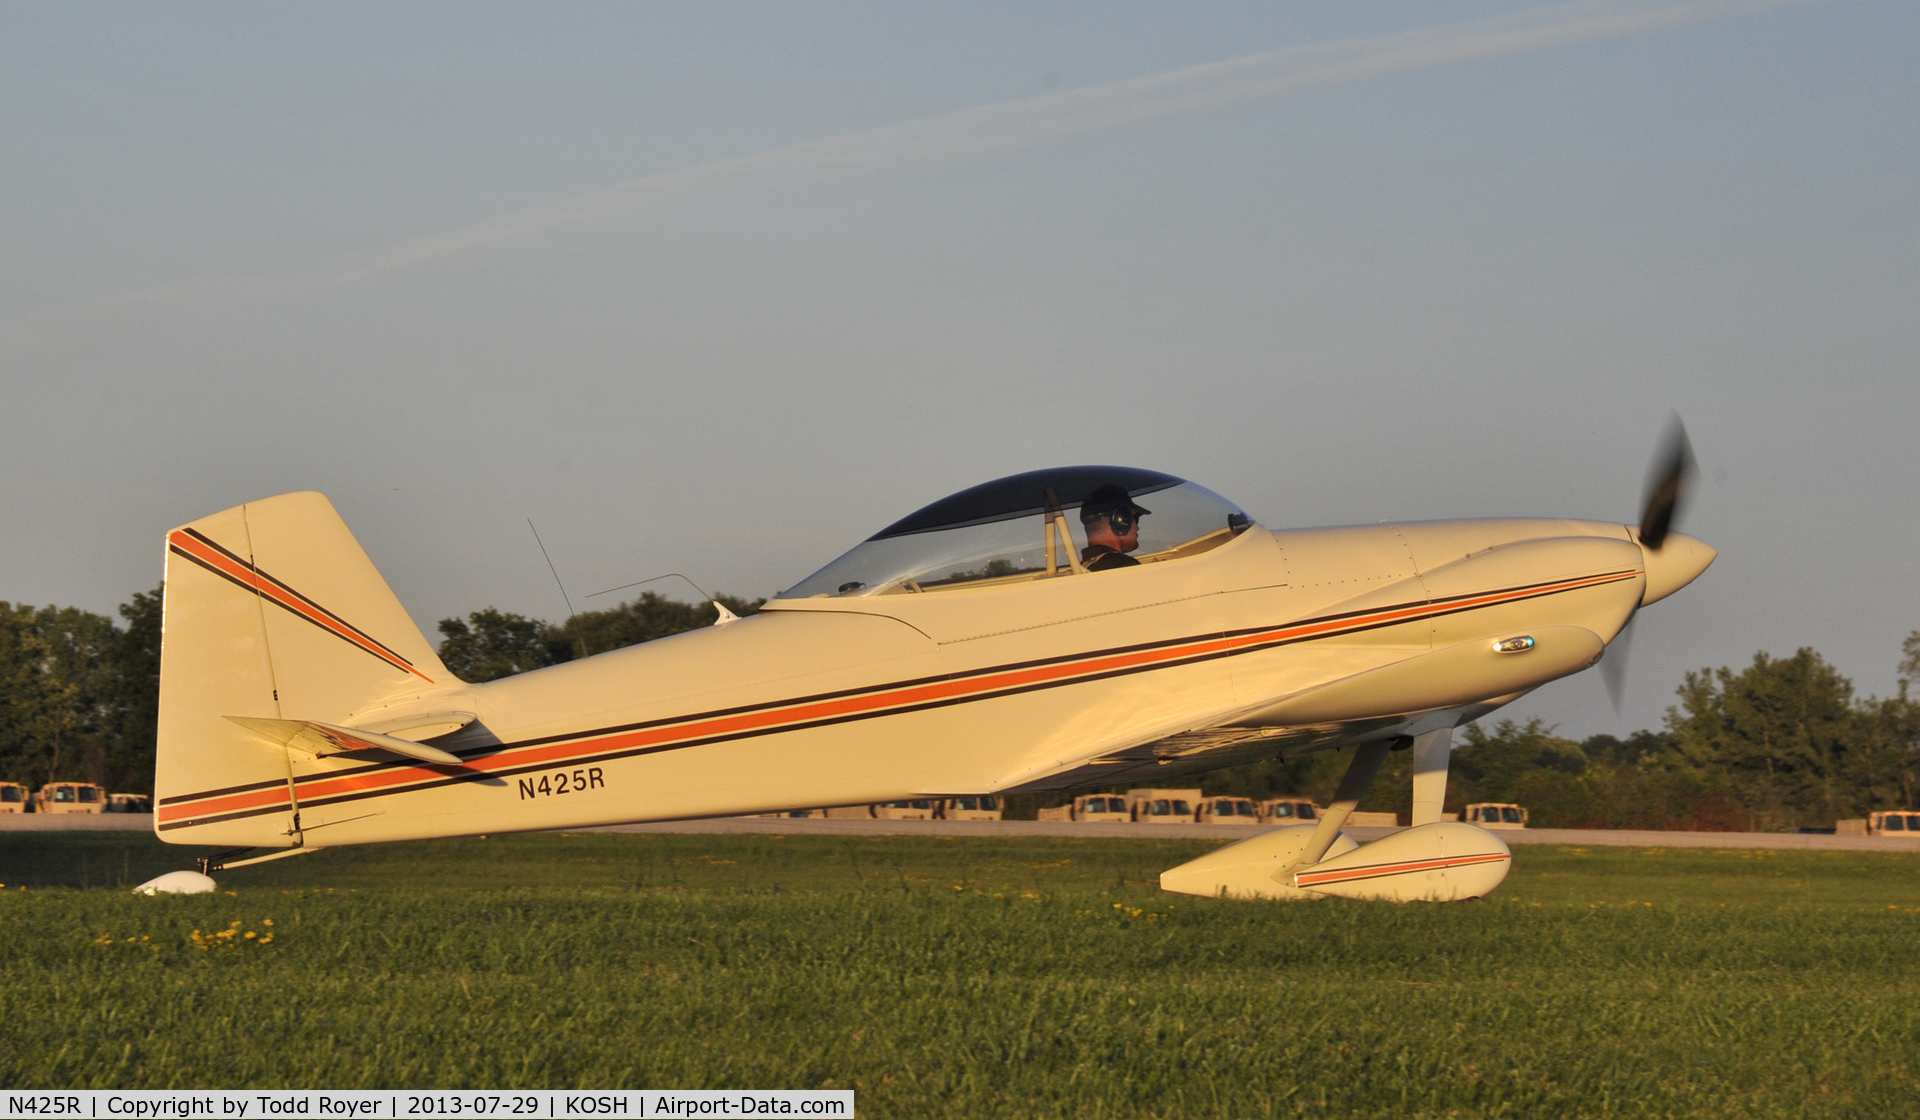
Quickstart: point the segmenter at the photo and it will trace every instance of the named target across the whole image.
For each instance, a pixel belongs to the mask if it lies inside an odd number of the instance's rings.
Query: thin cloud
[[[696,192],[722,186],[737,188],[957,163],[1080,140],[1382,76],[1660,32],[1824,0],[1693,0],[1657,4],[1582,0],[1405,33],[1280,49],[1095,86],[1001,102],[635,178],[604,189],[276,276],[177,285],[145,294],[253,294],[328,287],[433,262],[443,258],[633,214]]]

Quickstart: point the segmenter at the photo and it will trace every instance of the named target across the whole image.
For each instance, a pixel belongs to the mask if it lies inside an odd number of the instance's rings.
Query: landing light
[[[1523,635],[1496,641],[1493,648],[1498,653],[1513,653],[1524,652],[1531,649],[1535,646],[1535,639],[1529,635]]]

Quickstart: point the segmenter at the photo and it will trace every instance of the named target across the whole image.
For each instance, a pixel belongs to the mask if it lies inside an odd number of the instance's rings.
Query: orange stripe
[[[1486,854],[1482,855],[1444,858],[1355,868],[1339,869],[1316,873],[1301,873],[1295,876],[1295,884],[1302,887],[1313,885],[1343,882],[1405,874],[1420,871],[1474,865],[1511,859],[1509,854]]]
[[[183,531],[176,531],[169,536],[170,544],[198,560],[241,582],[257,594],[269,599],[388,663],[429,683],[435,683],[402,658],[336,620],[311,600],[253,567],[241,564]]]
[[[1634,571],[1579,579],[1519,591],[1496,593],[1454,603],[1416,605],[1378,613],[1231,638],[1208,639],[1178,646],[1110,655],[1077,662],[1000,672],[958,681],[945,681],[786,708],[772,708],[713,719],[505,751],[466,763],[465,769],[484,774],[560,760],[585,761],[590,754],[667,745],[679,741],[765,730],[781,726],[964,698],[970,696],[1257,647],[1421,617],[1442,610],[1453,611],[1618,581],[1641,573]],[[444,771],[415,766],[399,766],[393,769],[301,784],[301,797],[310,802],[337,795],[379,790],[446,776]],[[162,823],[287,803],[285,789],[255,791],[190,803],[174,802],[159,809]]]

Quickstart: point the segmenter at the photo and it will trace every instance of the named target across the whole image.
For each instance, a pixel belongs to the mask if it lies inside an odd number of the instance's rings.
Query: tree
[[[1642,729],[1633,733],[1623,740],[1611,735],[1601,734],[1590,736],[1580,743],[1582,753],[1592,762],[1616,767],[1655,766],[1677,760],[1676,747],[1671,734]]]
[[[107,776],[112,790],[151,793],[156,753],[164,589],[163,584],[148,592],[137,593],[118,609],[126,624],[106,652],[102,693],[107,710],[104,719],[108,735]]]
[[[60,770],[60,752],[76,722],[80,687],[59,677],[60,654],[41,632],[40,611],[0,601],[0,778],[36,787],[51,779]]]
[[[653,592],[645,592],[633,600],[608,609],[576,614],[554,632],[578,656],[586,653],[600,653],[710,626],[718,619],[718,613],[710,603],[690,604],[667,598]],[[743,616],[756,612],[764,600],[747,601],[722,594],[718,599],[736,614]]]
[[[1528,806],[1532,823],[1546,827],[1588,827],[1605,815],[1590,780],[1592,765],[1581,744],[1554,734],[1556,728],[1536,718],[1521,724],[1503,718],[1489,730],[1476,723],[1467,725],[1450,763],[1448,807],[1457,809],[1476,801],[1515,802]]]
[[[1914,630],[1905,640],[1902,647],[1903,657],[1897,668],[1897,695],[1881,703],[1876,714],[1883,739],[1887,745],[1884,784],[1888,786],[1889,803],[1911,810],[1920,804],[1920,695],[1915,694],[1920,691],[1920,630]]]
[[[162,590],[137,594],[119,609],[129,626],[123,631],[110,618],[75,608],[13,606],[0,602],[0,777],[34,786],[53,780],[85,780],[105,785],[112,791],[151,792],[157,720]]]
[[[443,663],[454,675],[471,684],[490,681],[569,660],[571,655],[564,640],[557,637],[548,623],[490,607],[470,614],[465,622],[456,618],[441,619],[437,628],[443,636],[439,651]]]
[[[1667,723],[1680,754],[1695,768],[1727,775],[1756,826],[1768,830],[1831,822],[1861,810],[1861,780],[1869,775],[1873,752],[1870,726],[1854,703],[1852,684],[1811,648],[1801,648],[1792,658],[1776,659],[1762,651],[1739,674],[1727,667],[1688,673],[1677,691],[1682,704],[1668,710]]]
[[[471,613],[465,621],[455,618],[442,619],[437,627],[443,638],[439,651],[444,665],[464,682],[480,683],[712,625],[719,616],[710,603],[686,604],[648,591],[634,600],[606,610],[577,614],[560,626],[493,608]],[[755,614],[765,599],[749,601],[722,594],[716,598],[737,615]]]
[[[110,618],[77,608],[46,607],[37,611],[36,626],[50,653],[49,674],[72,688],[72,720],[53,745],[49,776],[108,784],[112,778],[108,766],[118,722],[110,662],[121,634]]]

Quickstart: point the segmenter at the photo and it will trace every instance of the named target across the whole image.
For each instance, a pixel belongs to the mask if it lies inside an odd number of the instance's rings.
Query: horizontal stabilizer
[[[437,748],[388,735],[314,721],[234,716],[225,716],[228,720],[275,742],[317,757],[371,749],[380,749],[431,764],[459,766],[465,763],[457,756]]]

